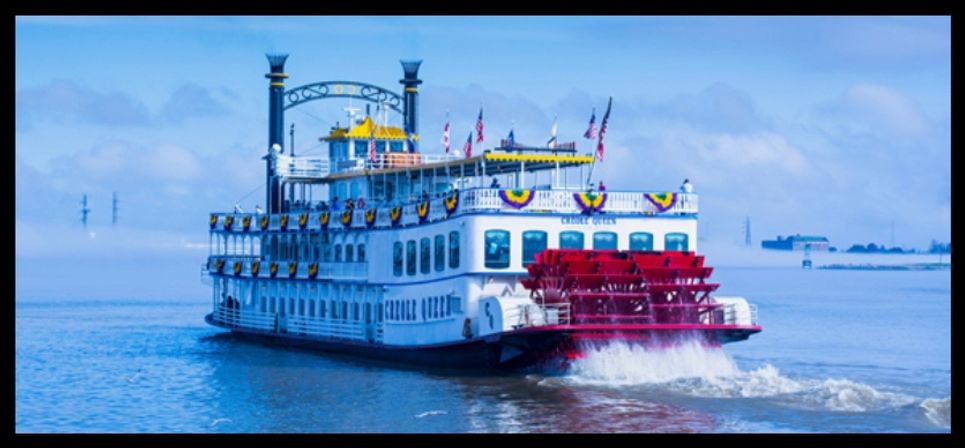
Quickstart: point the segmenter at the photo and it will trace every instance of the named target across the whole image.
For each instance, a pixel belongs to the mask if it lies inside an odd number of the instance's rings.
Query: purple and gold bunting
[[[389,214],[392,227],[398,225],[401,219],[402,213],[402,207],[395,207],[390,209]]]
[[[247,216],[242,217],[242,227],[244,232],[248,232],[251,222],[251,216],[245,215]]]
[[[260,262],[258,261],[253,261],[251,267],[251,274],[253,277],[257,277],[259,273],[260,267]]]
[[[577,205],[583,213],[590,213],[600,211],[604,208],[607,198],[607,193],[601,193],[581,192],[579,193],[574,193],[573,196]]]
[[[426,222],[429,212],[429,201],[424,201],[416,205],[416,209],[420,224]]]
[[[268,215],[263,215],[260,220],[260,227],[262,231],[266,231],[268,229],[270,220]]]
[[[234,220],[233,216],[226,216],[224,220],[224,230],[229,231],[232,229],[233,224]]]
[[[347,211],[342,212],[340,219],[341,224],[345,227],[349,227],[351,225],[353,217],[353,211],[349,210]]]
[[[216,227],[218,218],[217,215],[212,214],[209,219],[210,228],[213,229]]]
[[[652,203],[657,208],[657,212],[665,212],[675,205],[677,198],[677,194],[672,192],[668,192],[664,193],[645,193],[644,195],[648,201]]]
[[[370,228],[373,227],[376,221],[377,209],[373,208],[365,211],[365,220],[366,226]]]
[[[287,214],[283,214],[279,216],[280,220],[280,227],[281,231],[285,231],[287,228],[288,220],[288,216]]]
[[[457,209],[459,201],[459,192],[457,188],[449,197],[444,198],[443,202],[448,216],[453,214]]]
[[[297,272],[297,262],[292,261],[288,263],[288,273],[290,278],[294,278],[296,276]]]
[[[218,274],[222,274],[224,266],[225,262],[224,259],[217,259],[215,262],[215,269]]]
[[[299,223],[299,228],[303,230],[306,228],[308,221],[308,213],[303,213],[299,216],[298,225]]]
[[[269,266],[269,271],[271,279],[272,278],[276,277],[278,270],[278,265],[276,262],[272,261]]]
[[[309,278],[313,279],[316,278],[318,271],[318,264],[319,263],[315,262],[310,264],[308,270],[308,274]]]
[[[240,276],[240,275],[242,271],[242,263],[239,261],[235,261],[233,267],[233,272],[235,276]]]
[[[330,220],[330,213],[329,211],[325,211],[319,215],[319,219],[320,227],[322,231],[327,231],[329,222]]]
[[[530,189],[513,189],[511,190],[500,190],[499,195],[505,204],[517,209],[521,209],[527,206],[531,202],[535,195],[534,191]]]

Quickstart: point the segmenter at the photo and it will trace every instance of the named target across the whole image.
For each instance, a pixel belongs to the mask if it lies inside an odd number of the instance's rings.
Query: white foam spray
[[[567,380],[573,384],[620,387],[638,385],[655,385],[675,393],[708,398],[766,398],[778,404],[797,408],[846,412],[863,412],[905,406],[918,400],[908,395],[878,390],[868,385],[845,379],[793,379],[783,375],[777,368],[769,364],[747,372],[741,371],[721,347],[707,347],[695,340],[668,347],[650,348],[618,342],[586,350],[586,356],[574,362]],[[937,409],[939,404],[929,404]]]
[[[950,396],[943,399],[935,399],[931,398],[923,400],[919,405],[924,411],[927,418],[933,423],[938,426],[950,428],[951,424],[951,398]]]

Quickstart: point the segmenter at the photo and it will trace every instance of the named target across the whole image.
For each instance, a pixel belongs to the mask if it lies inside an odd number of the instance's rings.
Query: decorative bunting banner
[[[389,214],[392,227],[398,225],[401,219],[402,213],[402,207],[395,207],[390,209]]]
[[[647,200],[656,206],[658,213],[667,211],[675,205],[677,198],[677,194],[672,192],[667,192],[665,193],[646,193],[644,194]]]
[[[370,228],[374,226],[376,219],[376,215],[377,209],[373,208],[365,211],[365,220],[366,226]]]
[[[271,279],[272,278],[276,277],[278,270],[278,265],[276,262],[272,261],[269,266],[269,271]]]
[[[309,278],[313,279],[317,277],[316,276],[318,272],[318,262],[313,262],[315,263],[311,263],[308,269],[308,274]]]
[[[531,202],[535,195],[533,190],[529,189],[515,189],[513,190],[500,190],[499,195],[503,201],[503,202],[512,207],[517,209],[521,209],[527,206]]]
[[[210,228],[213,229],[216,227],[218,218],[217,215],[212,214],[209,220]]]
[[[224,271],[223,270],[225,262],[223,259],[217,259],[215,262],[215,268],[217,273],[220,274]]]
[[[257,277],[259,273],[260,267],[260,262],[258,261],[254,261],[251,266],[251,272],[252,276]]]
[[[458,189],[455,189],[450,197],[444,198],[444,205],[448,216],[454,213],[458,207],[459,199],[459,193]]]
[[[416,209],[420,224],[424,223],[427,220],[429,211],[429,201],[424,201],[421,203],[416,205]]]
[[[298,225],[299,223],[299,228],[303,230],[306,228],[308,220],[308,213],[303,213],[299,216]]]
[[[597,211],[601,211],[604,207],[607,197],[607,193],[599,193],[581,192],[573,194],[575,201],[582,212],[587,213],[592,213]]]
[[[330,220],[330,213],[329,211],[325,211],[319,215],[319,220],[320,226],[322,231],[327,231],[329,222]]]
[[[297,262],[288,262],[288,273],[290,278],[294,278],[296,276],[297,270]]]
[[[287,214],[283,214],[281,215],[280,216],[280,227],[281,231],[285,231],[287,228],[288,220],[288,216]]]
[[[342,212],[340,219],[341,224],[345,227],[349,227],[351,225],[353,217],[353,211],[349,210],[347,211]]]
[[[270,220],[268,215],[263,215],[260,220],[260,227],[262,231],[266,231],[268,228]]]
[[[245,215],[242,219],[242,224],[243,230],[244,232],[248,232],[251,222],[251,216]]]
[[[224,222],[224,229],[228,231],[232,230],[233,223],[234,221],[233,216],[226,216]]]
[[[233,267],[233,272],[235,276],[240,276],[242,269],[242,263],[239,261],[235,261]]]

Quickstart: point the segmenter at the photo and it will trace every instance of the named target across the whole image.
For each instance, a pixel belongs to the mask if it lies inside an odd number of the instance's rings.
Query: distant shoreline
[[[879,270],[902,271],[940,270],[950,269],[951,263],[911,263],[913,264],[893,265],[857,264],[834,264],[817,266],[817,269],[838,270]]]

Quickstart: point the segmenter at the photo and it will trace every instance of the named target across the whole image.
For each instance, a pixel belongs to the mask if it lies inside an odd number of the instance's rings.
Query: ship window
[[[260,312],[265,313],[266,311],[266,299],[263,295],[260,299]]]
[[[460,244],[458,231],[453,231],[449,233],[449,268],[459,268],[460,251],[459,244]]]
[[[665,235],[665,250],[688,251],[688,235],[683,233],[669,233]]]
[[[334,299],[331,302],[331,318],[334,319],[338,319],[338,310],[337,303]]]
[[[319,317],[321,318],[325,318],[326,316],[326,301],[324,300],[320,300],[318,305],[319,311]]]
[[[503,269],[508,268],[510,263],[510,232],[503,230],[488,230],[484,232],[485,244],[485,268]]]
[[[382,322],[383,320],[383,303],[382,305],[381,303],[377,305],[377,322]]]
[[[342,260],[342,255],[341,244],[338,244],[334,245],[334,261],[337,262],[341,262]]]
[[[354,262],[354,246],[350,244],[346,244],[345,247],[345,262],[350,263]]]
[[[360,320],[359,311],[359,303],[353,303],[352,309],[353,319],[357,321]]]
[[[430,252],[431,254],[430,245],[430,238],[422,238],[420,242],[420,269],[421,273],[426,274],[430,273],[431,266],[430,265]]]
[[[288,246],[287,242],[285,238],[282,238],[279,244],[279,259],[281,260],[285,260],[289,259],[288,254]]]
[[[361,243],[357,245],[357,261],[361,263],[366,261],[365,244]]]
[[[396,277],[402,276],[403,266],[403,246],[402,242],[395,242],[393,248],[393,272]]]
[[[299,302],[299,315],[304,316],[306,311],[305,303],[305,299],[300,299]]]
[[[371,304],[367,303],[364,306],[364,319],[366,324],[371,323]]]
[[[617,250],[617,234],[613,232],[595,232],[593,238],[593,249],[598,250]]]
[[[559,249],[584,249],[584,235],[582,232],[574,231],[565,231],[560,233],[559,242]]]
[[[295,299],[293,298],[289,298],[289,305],[288,314],[291,315],[295,315]]]
[[[304,260],[309,260],[310,258],[310,247],[309,243],[308,238],[302,238],[301,241],[302,239],[303,256],[302,256]]]
[[[412,276],[416,274],[416,243],[413,239],[407,242],[406,252],[406,271],[407,275]]]
[[[270,260],[279,260],[279,244],[277,235],[271,238],[270,249]]]
[[[390,150],[393,152],[402,152],[403,150],[403,142],[399,141],[392,141],[394,142],[390,142]]]
[[[348,320],[348,302],[344,301],[340,303],[342,303],[342,308],[341,313],[342,319]]]
[[[644,232],[636,232],[629,235],[629,250],[649,251],[653,251],[653,237],[652,233]]]
[[[535,255],[543,251],[547,246],[547,233],[544,231],[534,231],[533,230],[523,232],[522,251],[523,266],[534,263]]]
[[[359,197],[359,184],[360,183],[352,181],[350,187],[350,198],[355,198]]]
[[[275,297],[271,297],[269,301],[269,309],[271,313],[275,313],[276,311],[276,299]]]
[[[427,309],[426,299],[422,298],[420,302],[420,306],[421,310],[422,320],[425,321],[427,320]]]
[[[448,300],[445,300],[446,312],[446,316],[451,316],[452,312],[452,303],[455,298],[451,297],[448,297]]]
[[[435,271],[440,272],[445,269],[445,235],[436,235],[435,238],[435,256],[434,265]]]

